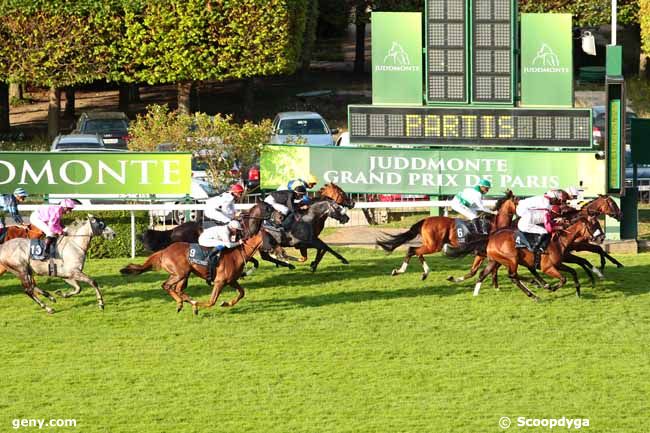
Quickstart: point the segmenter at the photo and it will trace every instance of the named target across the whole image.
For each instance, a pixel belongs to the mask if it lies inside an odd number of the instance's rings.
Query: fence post
[[[132,209],[131,214],[131,259],[135,258],[136,246],[136,240],[135,235],[136,237],[135,220],[135,213]]]

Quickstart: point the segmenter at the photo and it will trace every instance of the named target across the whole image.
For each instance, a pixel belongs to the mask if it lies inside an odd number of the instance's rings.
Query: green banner
[[[191,153],[147,153],[117,152],[113,153],[41,152],[15,153],[11,152],[0,152],[0,193],[12,192],[16,187],[23,187],[30,194],[189,194],[191,178]]]
[[[491,180],[495,194],[508,188],[522,196],[540,194],[552,188],[561,188],[582,183],[587,195],[604,194],[605,180],[605,161],[597,160],[592,152],[498,151],[447,150],[427,150],[384,148],[345,148],[284,146],[266,145],[263,150],[261,158],[261,185],[263,189],[273,189],[293,178],[306,176],[310,173],[318,176],[321,185],[327,182],[334,182],[348,192],[371,193],[389,193],[443,195],[451,195],[468,186],[475,186],[481,177]]]
[[[609,115],[607,131],[608,131],[608,145],[609,153],[608,157],[609,165],[608,191],[615,191],[620,190],[621,186],[621,106],[621,101],[617,99],[609,100]]]
[[[422,43],[421,14],[408,12],[372,12],[372,97],[373,104],[410,104],[421,105],[423,100],[422,79],[423,75],[422,64]]]
[[[572,14],[534,14],[522,13],[521,21],[521,106],[573,106],[573,63],[572,40]]]

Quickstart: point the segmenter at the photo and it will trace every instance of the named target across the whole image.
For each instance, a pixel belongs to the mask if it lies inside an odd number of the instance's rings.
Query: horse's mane
[[[510,190],[506,190],[503,197],[499,198],[497,201],[495,208],[496,209],[498,210],[502,206],[505,201],[515,198],[514,193]]]
[[[68,225],[68,231],[71,231],[76,232],[80,227],[84,225],[87,221],[86,219],[75,219],[72,223]]]

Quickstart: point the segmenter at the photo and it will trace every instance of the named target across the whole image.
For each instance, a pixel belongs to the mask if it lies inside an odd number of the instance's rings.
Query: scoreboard
[[[351,144],[407,144],[417,146],[509,147],[532,148],[565,148],[588,149],[592,146],[591,109],[548,109],[468,107],[464,108],[438,107],[393,107],[370,105],[349,105],[348,110],[350,140]]]

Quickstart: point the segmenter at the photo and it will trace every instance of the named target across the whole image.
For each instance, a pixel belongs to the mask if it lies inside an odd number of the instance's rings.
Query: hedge
[[[93,212],[94,216],[101,219],[111,228],[115,231],[116,235],[111,241],[100,236],[92,239],[91,245],[86,257],[91,258],[121,258],[130,257],[131,253],[131,211],[104,211],[102,212]],[[149,228],[148,225],[149,217],[147,211],[135,211],[136,229],[136,234],[140,234]],[[136,255],[147,255],[142,243],[138,238],[136,241]],[[80,219],[79,213],[73,213],[71,217],[66,217],[63,222],[66,226],[73,222],[74,219]]]

